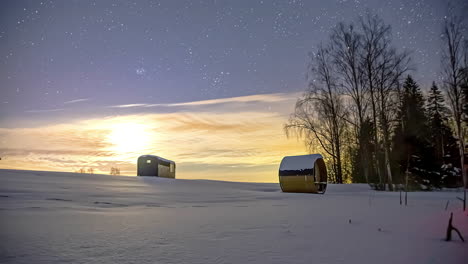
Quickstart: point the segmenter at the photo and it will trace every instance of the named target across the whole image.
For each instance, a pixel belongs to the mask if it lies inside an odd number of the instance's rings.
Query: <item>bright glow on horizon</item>
[[[135,112],[129,108],[120,109],[118,114],[88,119],[68,120],[59,124],[46,124],[38,127],[26,128],[0,128],[0,168],[12,169],[44,170],[73,172],[83,168],[93,168],[95,173],[109,173],[111,167],[118,167],[123,175],[136,175],[136,161],[139,155],[153,154],[175,161],[177,165],[176,177],[183,179],[205,179],[235,181],[266,182],[278,182],[278,166],[283,156],[307,154],[303,141],[293,138],[287,139],[282,128],[294,106],[296,94],[284,94],[275,96],[279,98],[271,101],[272,95],[261,95],[232,98],[206,105],[195,102],[173,107],[173,112],[165,113],[151,112],[147,113]],[[51,115],[47,113],[37,113],[43,115]]]

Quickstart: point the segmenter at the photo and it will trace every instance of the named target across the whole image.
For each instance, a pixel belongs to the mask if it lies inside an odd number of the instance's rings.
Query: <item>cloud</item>
[[[288,100],[292,98],[297,98],[296,93],[275,93],[273,94],[263,94],[246,96],[226,98],[207,100],[190,102],[180,103],[167,104],[167,106],[189,106],[210,105],[216,104],[237,103],[257,103],[255,102],[269,103],[278,102]]]
[[[171,123],[171,131],[177,132],[190,131],[209,131],[218,133],[224,131],[242,133],[254,131],[264,127],[265,125],[264,121],[272,118],[274,114],[263,114],[255,112],[248,113],[244,112],[245,113],[239,113],[239,115],[243,114],[252,118],[253,119],[239,119],[237,114],[223,114],[223,118],[219,115],[214,115],[207,113],[196,113],[198,114],[190,113],[173,115],[169,115],[163,119],[166,119],[170,118],[169,122]]]
[[[193,106],[220,105],[224,104],[247,103],[274,103],[289,100],[296,99],[301,94],[298,92],[294,92],[290,93],[283,93],[263,94],[235,97],[207,100],[188,102],[177,103],[159,104],[149,104],[141,103],[131,104],[115,105],[109,107],[113,108],[130,108],[153,107],[170,107]]]
[[[27,110],[24,112],[29,113],[42,113],[57,112],[67,110],[64,108],[55,108],[53,109],[37,109]],[[63,102],[64,105],[74,104],[91,100],[90,98],[79,98],[81,99],[77,99]]]
[[[104,157],[109,157],[113,155],[112,153],[107,151],[85,150],[61,149],[56,150],[52,149],[46,150],[48,149],[16,149],[0,148],[1,155],[6,156],[22,156],[24,157],[30,155],[34,155],[45,156],[49,155],[54,156],[83,156]],[[65,162],[65,159],[59,159],[63,162]],[[74,162],[69,160],[69,163]]]
[[[72,104],[82,102],[88,101],[91,99],[89,98],[80,98],[82,99],[77,99],[64,102],[63,104]]]
[[[119,105],[109,106],[112,108],[125,108],[140,107],[145,107],[149,105],[147,104],[125,104],[123,105]]]
[[[166,105],[173,107],[188,106],[169,113],[158,112],[156,108],[149,112],[120,113],[116,116],[108,116],[104,113],[98,118],[74,120],[70,119],[61,124],[52,124],[31,128],[0,128],[0,156],[5,156],[9,163],[0,163],[0,167],[75,171],[80,168],[93,168],[97,171],[108,172],[111,166],[117,166],[128,175],[136,175],[136,160],[139,155],[154,154],[176,161],[178,178],[198,178],[224,180],[263,181],[277,181],[277,167],[284,155],[306,154],[303,142],[293,139],[287,140],[283,131],[283,125],[294,108],[296,93],[279,94],[259,95],[218,99]],[[142,108],[147,109],[145,104],[117,106],[125,109]]]
[[[34,110],[28,110],[24,112],[31,113],[41,113],[54,112],[66,110],[62,108],[57,108],[59,109],[50,109]]]

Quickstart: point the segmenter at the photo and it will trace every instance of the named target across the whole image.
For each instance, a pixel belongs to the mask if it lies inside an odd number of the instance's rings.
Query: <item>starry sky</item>
[[[239,180],[276,181],[277,156],[307,152],[301,142],[285,138],[281,127],[293,109],[295,100],[305,88],[305,73],[308,60],[307,54],[319,43],[326,42],[332,28],[340,21],[350,22],[369,11],[379,15],[392,27],[393,45],[412,54],[413,77],[424,87],[439,79],[440,65],[440,37],[443,20],[448,13],[447,1],[426,0],[414,1],[395,0],[287,1],[248,0],[228,1],[184,1],[180,0],[158,1],[7,1],[0,1],[0,156],[11,158],[2,160],[0,168],[31,168],[20,162],[25,158],[35,164],[35,169],[74,170],[85,165],[104,172],[108,166],[118,163],[128,175],[134,175],[134,160],[138,153],[144,151],[179,160],[182,177]],[[115,143],[133,135],[145,138],[137,129],[159,134],[158,142],[134,142],[128,145]],[[468,3],[461,0],[449,1],[460,17],[468,13]],[[185,150],[166,144],[177,140],[184,143]],[[249,171],[261,171],[263,176],[249,176]],[[143,147],[128,152],[129,147],[139,145]],[[123,126],[127,132],[114,134]],[[274,143],[262,141],[266,138],[275,139]]]

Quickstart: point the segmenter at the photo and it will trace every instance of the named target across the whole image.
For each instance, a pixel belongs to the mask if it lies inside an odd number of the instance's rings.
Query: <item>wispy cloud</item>
[[[109,107],[114,108],[125,108],[142,107],[147,107],[150,105],[148,104],[124,104],[122,105],[114,105]]]
[[[57,109],[49,109],[33,110],[28,110],[24,112],[31,113],[39,113],[54,112],[66,110],[63,108],[59,108]]]
[[[167,106],[187,106],[208,105],[217,104],[232,103],[236,103],[259,102],[277,102],[287,100],[293,98],[297,98],[296,93],[276,93],[274,94],[264,94],[236,97],[216,99],[199,101],[180,103],[167,104]]]
[[[150,104],[140,103],[132,104],[114,105],[109,107],[116,108],[126,108],[149,107],[168,107],[191,106],[197,106],[216,105],[221,104],[244,103],[259,103],[257,102],[266,103],[271,103],[283,101],[297,98],[301,94],[298,92],[294,92],[290,93],[283,93],[263,94],[235,97],[207,100],[188,102],[177,103],[159,104]]]
[[[72,104],[82,102],[88,101],[91,99],[89,98],[80,98],[82,99],[77,99],[64,102],[63,104]]]

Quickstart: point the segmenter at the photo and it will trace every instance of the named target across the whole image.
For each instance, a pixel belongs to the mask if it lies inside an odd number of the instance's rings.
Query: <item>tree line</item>
[[[419,189],[427,189],[459,185],[467,182],[463,168],[465,152],[465,129],[468,123],[468,38],[463,35],[467,32],[460,18],[453,16],[447,17],[443,23],[441,52],[442,72],[442,81],[438,84],[434,82],[427,93],[423,93],[422,89],[410,74],[413,69],[410,53],[393,46],[391,28],[377,15],[367,14],[350,23],[342,22],[337,24],[326,43],[319,44],[311,54],[306,76],[308,87],[302,97],[296,102],[295,111],[284,126],[286,134],[303,137],[309,148],[323,152],[329,168],[329,181],[337,183],[360,182],[372,184],[376,189],[393,190],[402,186]]]

